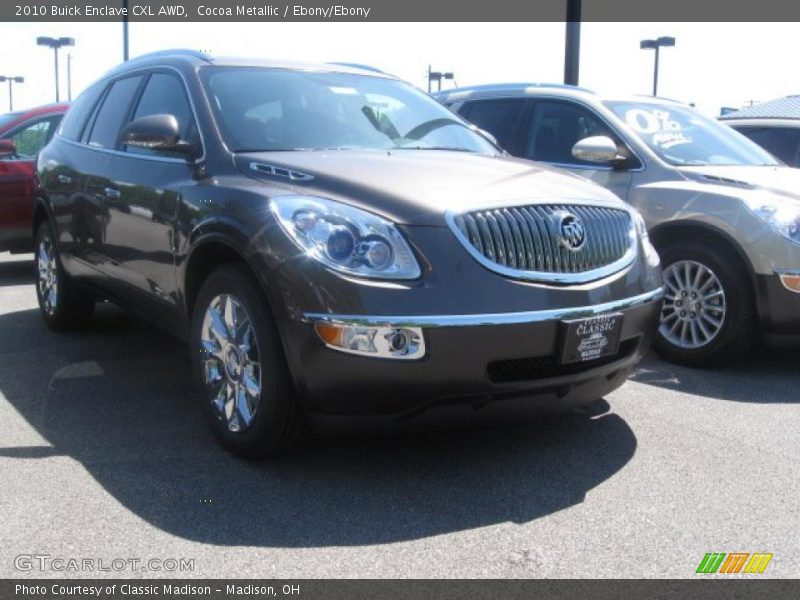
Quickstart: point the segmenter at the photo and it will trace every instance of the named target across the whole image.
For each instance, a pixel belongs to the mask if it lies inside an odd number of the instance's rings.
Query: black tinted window
[[[796,166],[800,165],[800,128],[760,127],[741,127],[735,128],[785,163],[791,166]]]
[[[103,84],[95,84],[87,89],[77,98],[68,111],[62,122],[58,132],[64,138],[75,141],[79,140],[83,131],[85,124],[104,88]]]
[[[130,104],[141,80],[141,76],[136,76],[119,80],[114,83],[103,101],[96,118],[88,141],[89,145],[105,148],[112,148],[116,147],[120,129],[129,109]]]
[[[475,101],[465,104],[463,112],[467,119],[480,128],[492,134],[502,148],[512,153],[515,153],[514,143],[517,132],[527,101],[523,99],[497,99],[493,100]]]
[[[572,155],[572,148],[578,141],[591,136],[606,136],[619,142],[608,127],[593,113],[573,103],[543,100],[536,102],[527,140],[524,156],[532,160],[571,165],[595,165],[597,164],[576,159]]]
[[[157,73],[151,76],[147,83],[134,115],[134,119],[146,116],[161,114],[171,114],[177,118],[181,138],[185,139],[192,120],[192,115],[189,103],[182,83],[177,76],[167,74]]]

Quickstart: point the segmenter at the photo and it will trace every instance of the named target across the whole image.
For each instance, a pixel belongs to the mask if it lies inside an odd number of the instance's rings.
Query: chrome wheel
[[[49,315],[53,315],[58,305],[58,275],[56,253],[54,246],[48,235],[44,235],[41,240],[37,252],[38,274],[38,285],[41,302],[44,309]]]
[[[663,274],[666,291],[662,311],[659,332],[664,339],[675,346],[686,349],[695,349],[706,345],[716,338],[724,325],[726,314],[726,299],[724,289],[716,274],[706,266],[698,262],[689,260],[682,260],[671,264],[665,269]]]
[[[230,294],[220,294],[213,299],[206,310],[201,332],[202,356],[202,369],[206,391],[218,418],[227,424],[228,431],[239,432],[246,430],[253,422],[261,398],[261,372],[258,348],[251,319],[242,303]]]

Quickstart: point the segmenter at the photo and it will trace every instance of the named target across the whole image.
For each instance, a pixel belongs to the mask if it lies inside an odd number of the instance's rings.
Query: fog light
[[[328,323],[318,323],[314,326],[318,335],[326,345],[330,348],[349,353],[382,358],[409,359],[418,359],[423,357],[425,353],[424,337],[421,328],[409,327],[398,328],[381,326],[369,326]]]
[[[800,271],[796,270],[780,270],[776,271],[784,287],[788,290],[796,293],[800,293]]]

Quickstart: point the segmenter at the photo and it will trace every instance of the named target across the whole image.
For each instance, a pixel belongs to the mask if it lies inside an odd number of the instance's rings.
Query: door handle
[[[107,187],[104,190],[104,192],[106,197],[112,199],[116,199],[120,198],[121,194],[122,193],[118,190],[113,188]]]
[[[57,177],[57,181],[62,184],[69,184],[72,182],[72,178],[68,176],[63,174],[59,174]]]

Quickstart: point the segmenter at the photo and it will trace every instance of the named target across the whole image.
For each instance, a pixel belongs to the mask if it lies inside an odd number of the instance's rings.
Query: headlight
[[[309,255],[332,269],[344,273],[364,277],[388,279],[413,279],[419,277],[420,269],[411,249],[394,224],[376,215],[345,204],[322,198],[306,196],[280,196],[272,199],[271,208],[283,229],[296,244]]]
[[[754,214],[787,239],[800,245],[800,205],[790,200],[784,200],[765,194],[759,194],[751,197],[743,198],[746,204]]]
[[[660,258],[655,248],[650,240],[645,221],[641,214],[637,210],[631,209],[633,215],[637,233],[641,241],[648,264],[653,267],[660,265]]]

